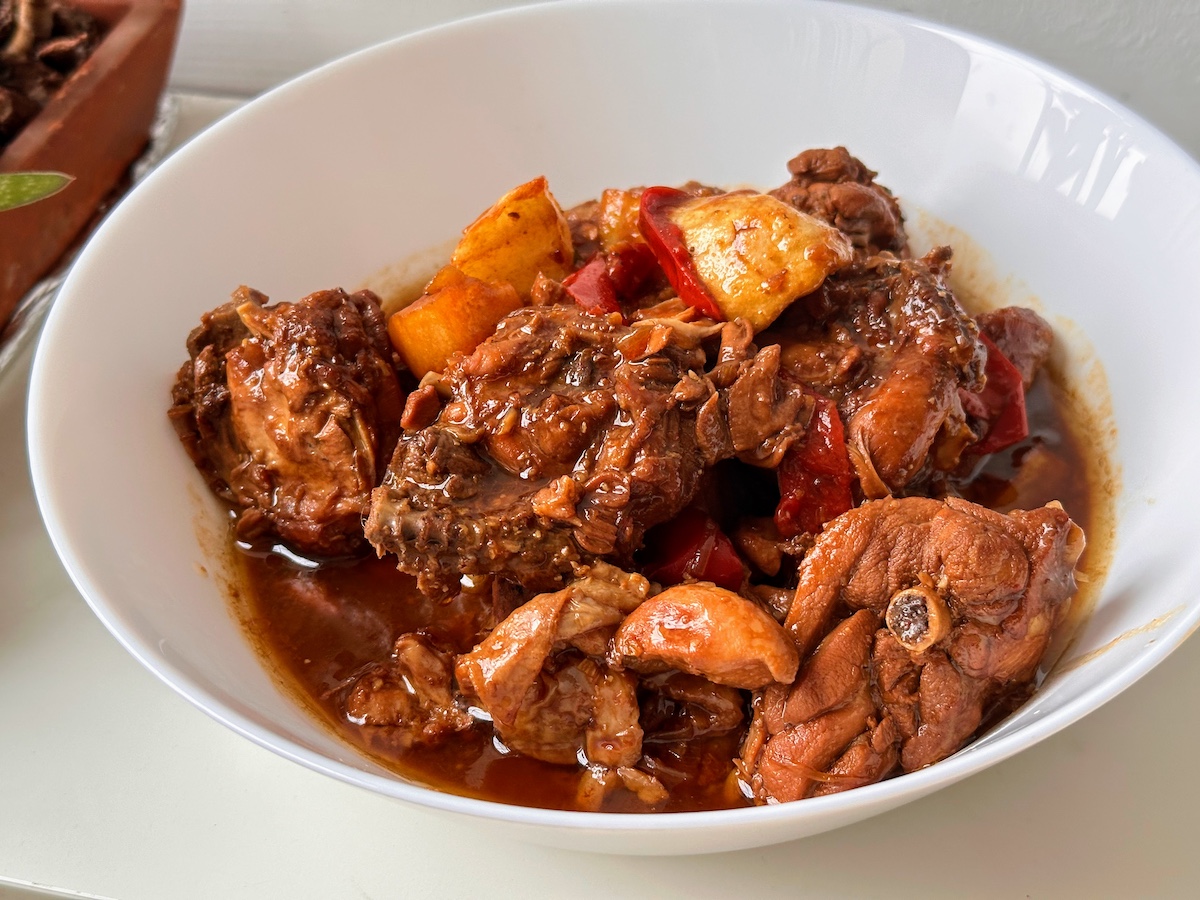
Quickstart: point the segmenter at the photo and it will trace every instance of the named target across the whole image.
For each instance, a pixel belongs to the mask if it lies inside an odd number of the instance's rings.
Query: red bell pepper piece
[[[660,270],[657,260],[648,244],[640,241],[626,241],[618,244],[605,252],[608,273],[619,299],[631,300],[637,297],[640,291]]]
[[[621,311],[614,285],[609,273],[603,254],[597,254],[583,266],[563,281],[563,287],[579,306],[593,315],[605,315]]]
[[[968,448],[967,452],[982,455],[997,452],[1026,438],[1029,433],[1023,381],[1020,373],[989,337],[981,332],[978,336],[988,349],[988,356],[985,371],[986,383],[978,394],[960,390],[960,399],[966,412],[987,425],[982,438]]]
[[[781,499],[775,514],[776,526],[782,536],[788,538],[804,533],[816,533],[828,521],[853,507],[852,488],[853,474],[844,436],[844,429],[835,404],[823,395],[814,395],[815,406],[805,438],[786,453],[778,469],[778,475]]]
[[[670,218],[670,211],[694,198],[679,189],[659,186],[646,188],[641,194],[639,212],[639,226],[643,236],[659,263],[676,293],[683,302],[698,309],[701,313],[717,321],[723,321],[724,317],[708,289],[699,276],[680,229]]]
[[[698,509],[690,508],[685,510],[674,519],[651,530],[646,539],[646,552],[649,562],[642,566],[643,573],[649,578],[665,585],[679,584],[689,577],[696,580],[712,582],[723,588],[736,591],[741,585],[745,576],[745,567],[732,542],[721,530],[714,520]]]

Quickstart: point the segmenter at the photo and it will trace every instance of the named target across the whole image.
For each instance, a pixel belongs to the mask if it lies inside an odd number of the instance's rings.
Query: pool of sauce
[[[417,592],[414,579],[397,571],[389,558],[313,565],[278,552],[244,548],[235,555],[254,639],[285,683],[335,732],[386,767],[410,779],[447,792],[521,805],[573,809],[581,769],[542,762],[508,752],[485,721],[435,747],[403,747],[395,740],[395,729],[357,726],[347,721],[339,706],[347,689],[371,663],[387,659],[397,636],[421,629],[446,649],[468,652],[489,620],[489,596],[468,591],[444,601],[432,601]],[[1069,395],[1056,380],[1042,372],[1026,397],[1031,437],[950,480],[952,492],[1000,511],[1036,507],[1056,499],[1089,534],[1097,511],[1082,442],[1070,420]],[[646,743],[643,767],[657,775],[670,791],[666,812],[748,806],[729,777],[742,735],[737,733],[682,742]],[[630,793],[619,789],[608,798],[606,811],[646,811]]]

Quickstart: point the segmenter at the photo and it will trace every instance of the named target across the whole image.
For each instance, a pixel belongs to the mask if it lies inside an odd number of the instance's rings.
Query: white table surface
[[[0,897],[33,897],[38,884],[76,895],[121,898],[609,897],[615,895],[692,898],[777,895],[824,897],[1188,897],[1200,895],[1200,779],[1193,776],[1200,735],[1193,699],[1200,681],[1200,640],[1194,638],[1137,685],[1083,721],[1019,756],[931,797],[847,829],[777,847],[712,856],[663,859],[595,856],[521,844],[337,783],[262,750],[205,717],[143,670],[102,628],[60,567],[39,518],[28,475],[24,428],[27,358],[0,381]],[[1104,85],[1200,155],[1200,2],[1129,4],[1142,18],[1113,23],[1117,3],[1093,0],[1041,4],[1055,24],[1043,29],[1034,3],[952,5],[945,1],[893,4],[1038,51],[1049,32],[1092,12],[1101,18],[1100,33],[1122,36],[1107,53],[1093,30],[1053,61]],[[208,89],[262,88],[295,68],[388,34],[499,4],[470,0],[437,5],[341,0],[340,27],[324,30],[309,23],[294,58],[276,49]],[[228,48],[212,43],[222,34],[267,27],[264,10],[278,0],[242,1],[240,19],[231,0],[191,0],[175,81],[179,86]],[[232,106],[230,102],[186,98],[181,133],[190,133]],[[316,17],[317,0],[293,0],[292,11]],[[353,28],[343,21],[347,8],[363,13]],[[993,9],[1015,15],[1016,27]]]

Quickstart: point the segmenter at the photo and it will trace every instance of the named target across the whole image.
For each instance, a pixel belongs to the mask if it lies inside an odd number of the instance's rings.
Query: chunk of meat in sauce
[[[799,586],[786,624],[802,653],[812,653],[793,686],[769,686],[756,701],[755,720],[743,749],[742,773],[759,802],[788,800],[855,786],[885,777],[896,767],[909,772],[946,758],[971,738],[992,708],[1030,689],[1055,628],[1066,614],[1075,589],[1074,568],[1085,543],[1081,529],[1056,505],[1004,515],[958,499],[911,498],[870,502],[831,521],[801,565]]]
[[[820,289],[797,303],[767,335],[783,344],[783,370],[834,401],[845,424],[847,447],[864,496],[875,498],[902,491],[928,469],[951,470],[958,464],[962,451],[976,438],[967,426],[958,391],[975,391],[981,387],[987,351],[978,338],[978,328],[946,285],[951,253],[944,246],[917,260],[901,260],[884,255],[861,262],[826,280]]]
[[[1033,310],[1021,307],[1005,307],[992,311],[983,313],[976,317],[980,330],[990,338],[1021,375],[1026,391],[1030,388],[1037,373],[1048,358],[1053,345],[1053,331],[1048,322]]]
[[[800,661],[783,628],[761,606],[730,591],[704,581],[675,585],[641,604],[622,623],[613,637],[610,658],[624,667],[645,672],[673,669],[701,676],[713,682],[738,688],[755,689],[776,682],[791,683]]]
[[[456,666],[457,678],[464,691],[477,697],[499,728],[514,721],[538,675],[552,654],[568,647],[576,647],[602,658],[615,627],[649,595],[650,584],[643,576],[625,572],[610,564],[598,563],[589,569],[581,570],[575,579],[560,591],[540,594],[517,608],[493,629],[487,637],[470,652],[459,657]]]
[[[604,664],[575,653],[564,653],[547,660],[509,723],[494,723],[497,735],[511,749],[533,758],[562,765],[576,765],[582,753],[590,763],[611,768],[635,765],[641,756],[641,735],[636,698],[636,681],[631,675],[610,670]]]
[[[875,174],[843,147],[829,149],[811,149],[803,152],[787,163],[792,180],[770,193],[779,199],[834,226],[850,237],[858,254],[863,257],[889,251],[899,256],[908,256],[908,243],[899,206],[890,191],[874,181]]]
[[[491,716],[496,734],[510,749],[547,762],[572,766],[582,759],[587,764],[580,787],[581,802],[598,807],[606,793],[622,783],[651,805],[665,799],[665,790],[646,773],[634,771],[643,753],[636,677],[585,653],[603,654],[615,625],[644,601],[650,588],[645,578],[602,563],[584,572],[561,591],[539,595],[517,609],[472,651],[458,658],[455,671],[462,691]]]
[[[345,700],[345,712],[350,721],[359,725],[394,728],[400,745],[435,744],[458,732],[471,728],[474,723],[453,688],[453,661],[451,656],[437,649],[421,634],[406,634],[397,639],[390,662],[373,666],[354,682]]]
[[[772,465],[804,430],[812,405],[799,386],[779,378],[778,347],[759,350],[745,338],[745,324],[703,325],[670,318],[641,319],[630,326],[568,306],[518,309],[469,356],[450,363],[438,389],[449,398],[432,425],[403,434],[382,485],[375,492],[365,532],[378,551],[395,553],[400,570],[417,575],[420,588],[429,594],[447,593],[462,575],[499,574],[533,590],[553,588],[578,563],[604,558],[624,565],[640,545],[646,530],[677,515],[695,495],[706,467],[734,454],[757,465]],[[703,341],[720,333],[719,373],[709,377]]]
[[[421,595],[388,596],[381,609],[407,605],[402,624],[376,631],[346,672],[312,676],[312,646],[286,648],[312,697],[407,773],[482,796],[592,810],[713,808],[760,802],[800,799],[864,785],[941,760],[1028,689],[1069,596],[1082,537],[1059,509],[995,514],[961,501],[876,501],[786,541],[768,516],[778,499],[773,469],[806,432],[817,392],[833,400],[843,420],[861,497],[968,491],[969,467],[957,465],[978,424],[962,410],[984,379],[984,332],[1019,369],[1027,387],[1050,351],[1050,327],[1033,312],[1009,307],[971,320],[947,288],[948,248],[911,260],[899,206],[861,162],[839,148],[804,152],[788,164],[793,178],[773,195],[844,230],[855,244],[856,261],[799,302],[757,340],[744,321],[713,324],[671,294],[659,270],[618,279],[637,234],[609,227],[637,205],[637,190],[567,211],[578,267],[602,254],[622,312],[605,317],[576,309],[569,287],[539,275],[527,307],[504,319],[493,336],[412,391],[396,425],[395,403],[376,395],[374,361],[364,357],[369,400],[381,410],[369,491],[384,451],[396,447],[384,483],[370,499],[370,542],[419,579]],[[303,310],[282,328],[257,311],[267,298],[247,291],[205,318],[178,384],[173,418],[196,462],[228,500],[239,498],[222,473],[288,450],[240,436],[239,426],[292,414],[318,391],[312,378],[289,394],[279,374],[315,346],[318,363],[343,351],[344,334],[323,343]],[[707,596],[712,585],[688,582],[653,596],[646,578],[624,571],[651,525],[669,529],[680,511],[695,501],[720,520],[763,583]],[[240,515],[242,536],[278,535],[313,555],[349,552],[359,539],[356,515],[314,539],[251,504]],[[747,463],[768,486],[765,504],[725,503],[713,484]],[[316,503],[335,475],[356,476],[344,453],[318,445],[334,473],[304,473],[320,490],[284,488],[283,506]],[[327,422],[346,409],[355,429],[373,413],[334,378]],[[376,355],[392,368],[382,325],[360,311]],[[292,328],[297,358],[268,344]],[[461,577],[466,616],[447,614]],[[402,631],[389,658],[364,669]],[[247,341],[267,348],[245,363]],[[698,196],[719,190],[687,185]]]
[[[700,676],[673,670],[641,677],[640,690],[642,694],[640,719],[646,743],[657,743],[687,741],[728,733],[740,728],[745,718],[745,698],[740,690],[713,682]]]
[[[744,800],[736,783],[730,777],[747,716],[747,696],[744,691],[712,682],[705,678],[673,670],[657,674],[641,676],[639,687],[644,753],[641,768],[650,773],[669,790],[671,802],[701,791],[720,798],[723,806],[742,805]]]
[[[189,359],[177,374],[170,417],[186,449],[215,492],[238,508],[237,532],[246,541],[274,535],[303,553],[320,556],[347,555],[365,547],[362,524],[371,491],[398,436],[403,403],[378,298],[367,291],[349,295],[339,289],[317,292],[294,303],[280,303],[268,308],[263,294],[242,286],[229,302],[202,317],[201,325],[188,336]]]

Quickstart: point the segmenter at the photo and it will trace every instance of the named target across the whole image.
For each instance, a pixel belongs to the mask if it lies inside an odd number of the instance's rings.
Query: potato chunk
[[[639,226],[639,210],[642,190],[637,188],[627,190],[613,189],[605,189],[601,195],[598,222],[601,247],[607,252],[624,243],[642,242],[643,238]]]
[[[828,275],[852,261],[852,244],[842,232],[768,195],[749,192],[736,192],[690,200],[671,210],[669,217],[680,230],[695,270],[726,319],[745,318],[758,332],[771,324],[793,300],[816,289]]]
[[[523,305],[515,287],[504,281],[485,281],[467,275],[453,266],[446,266],[434,277],[421,298],[392,315],[388,322],[389,338],[411,371],[419,378],[431,371],[442,371],[454,352],[469,353],[481,342],[493,333],[499,321],[509,313]]]
[[[568,223],[559,205],[549,190],[545,177],[539,176],[507,193],[465,229],[451,259],[451,264],[472,278],[492,282],[508,282],[522,298],[528,297],[532,285],[539,272],[558,281],[568,274],[573,260],[573,246]]]

